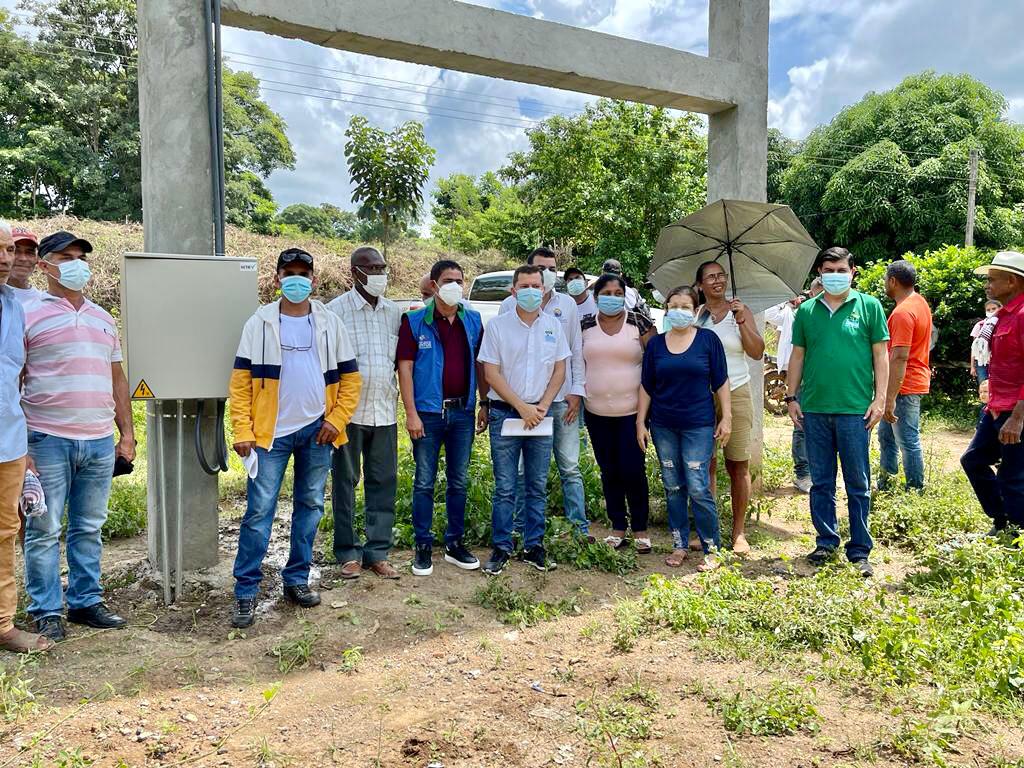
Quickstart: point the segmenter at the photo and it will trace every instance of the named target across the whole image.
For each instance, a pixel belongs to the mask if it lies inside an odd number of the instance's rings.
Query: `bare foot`
[[[750,553],[751,548],[745,537],[743,534],[739,534],[738,536],[734,537],[732,551],[739,556],[744,556]]]
[[[694,535],[690,537],[688,546],[691,551],[699,552],[703,551],[703,547],[698,537]]]
[[[677,549],[665,558],[665,564],[671,567],[676,568],[681,567],[688,554],[686,549]]]

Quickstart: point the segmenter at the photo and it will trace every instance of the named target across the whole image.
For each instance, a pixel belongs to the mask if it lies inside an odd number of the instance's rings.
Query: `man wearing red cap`
[[[11,228],[15,246],[14,262],[9,275],[7,283],[20,303],[24,304],[40,295],[40,291],[29,284],[29,277],[35,271],[38,260],[38,236],[28,228],[21,226],[16,226]]]

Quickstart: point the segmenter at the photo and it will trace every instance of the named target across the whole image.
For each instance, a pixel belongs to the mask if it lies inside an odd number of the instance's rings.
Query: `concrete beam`
[[[665,47],[450,0],[289,0],[222,0],[222,17],[224,24],[354,52],[607,97],[710,114],[715,114],[750,100],[750,84],[767,79],[755,62],[713,54],[711,58]],[[712,9],[724,0],[712,0]]]

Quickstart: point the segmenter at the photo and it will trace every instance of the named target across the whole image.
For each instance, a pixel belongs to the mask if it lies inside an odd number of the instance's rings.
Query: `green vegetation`
[[[657,735],[654,728],[654,718],[659,706],[658,696],[653,690],[644,686],[638,678],[633,684],[602,701],[597,700],[596,693],[590,698],[576,702],[577,730],[586,742],[589,754],[587,764],[600,766],[604,768],[643,768],[661,763],[651,761],[649,747],[645,742]]]
[[[309,664],[315,644],[323,634],[319,625],[303,619],[300,623],[300,634],[296,637],[283,640],[272,647],[268,653],[277,659],[278,670],[282,673],[286,674],[296,669],[305,667]]]
[[[33,680],[25,675],[31,662],[19,658],[16,662],[0,665],[0,719],[9,723],[17,720],[34,712],[37,707],[36,699],[33,690]]]
[[[726,729],[741,735],[766,736],[790,735],[802,730],[816,733],[820,726],[820,717],[814,703],[816,691],[808,686],[776,681],[765,692],[750,691],[745,693],[738,691],[731,696],[720,699],[718,705]]]
[[[496,611],[501,622],[522,628],[533,626],[544,621],[549,621],[577,610],[577,602],[575,597],[565,597],[554,603],[536,600],[534,595],[522,590],[515,589],[502,577],[488,579],[484,585],[475,594],[475,601],[482,606]]]
[[[356,671],[363,659],[362,646],[354,646],[342,650],[341,671],[349,673]]]
[[[967,75],[941,75],[928,71],[909,77],[890,91],[866,94],[861,101],[841,111],[829,124],[815,129],[794,154],[775,142],[776,160],[789,164],[781,174],[779,201],[791,205],[819,244],[846,244],[865,264],[907,252],[942,248],[945,244],[963,242],[969,150],[980,149],[975,240],[983,248],[1002,248],[1022,241],[1024,186],[1024,127],[1006,120],[1007,100],[999,93]]]

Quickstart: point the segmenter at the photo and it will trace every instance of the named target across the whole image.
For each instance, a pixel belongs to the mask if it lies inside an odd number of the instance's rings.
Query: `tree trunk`
[[[387,258],[387,252],[389,237],[389,232],[390,218],[389,214],[386,210],[383,214],[383,223],[384,227],[383,236],[383,256],[386,262]]]

